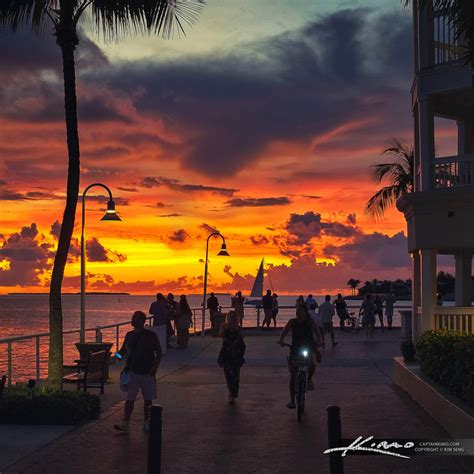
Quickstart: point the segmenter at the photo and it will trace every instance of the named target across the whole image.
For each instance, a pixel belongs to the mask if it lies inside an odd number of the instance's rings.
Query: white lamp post
[[[220,252],[216,255],[221,256],[229,256],[226,245],[224,237],[218,232],[212,232],[208,237],[206,243],[206,256],[205,260],[204,281],[203,297],[202,308],[202,336],[206,335],[205,334],[205,319],[207,288],[208,264],[208,255],[209,241],[211,237],[216,236],[220,236],[222,240],[222,244]]]
[[[109,200],[107,206],[106,214],[102,217],[101,221],[122,221],[116,212],[111,190],[105,185],[101,183],[93,183],[85,188],[82,197],[82,220],[81,243],[81,286],[80,309],[80,342],[85,343],[85,326],[86,328],[85,306],[86,270],[85,272],[86,260],[85,224],[85,207],[86,195],[89,190],[94,187],[101,187],[105,189],[109,196]]]

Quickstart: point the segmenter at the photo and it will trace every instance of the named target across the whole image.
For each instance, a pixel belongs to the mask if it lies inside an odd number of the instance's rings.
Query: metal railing
[[[435,158],[432,165],[434,185],[435,189],[469,186],[474,185],[474,154],[463,154],[454,156],[439,158]]]
[[[39,380],[47,376],[47,350],[45,346],[49,337],[49,332],[43,332],[4,338],[0,338],[0,347],[6,346],[6,368],[5,361],[0,352],[0,372],[5,368],[9,387],[15,381],[20,381],[32,378]],[[94,334],[94,342],[101,342],[106,337],[114,341],[111,350],[117,351],[125,332],[124,329],[130,327],[130,320],[117,323],[86,328],[86,335]],[[263,308],[256,306],[245,306],[244,327],[260,327],[263,319]],[[80,329],[63,330],[65,361],[77,358],[77,350],[73,347],[79,338],[69,340],[69,336],[80,335]],[[201,332],[202,308],[191,308],[193,315],[190,331],[191,335],[198,336]],[[279,306],[279,311],[277,319],[279,327],[294,315],[295,306]],[[21,351],[17,348],[17,352],[22,352],[19,356],[19,363],[15,364],[14,346],[33,342],[33,347],[29,347]],[[212,326],[206,309],[205,329],[209,330]],[[348,310],[352,312],[358,310],[359,304],[355,305],[348,303]],[[151,325],[153,317],[149,316],[146,321]],[[222,310],[229,310],[231,307],[221,307]],[[408,308],[396,306],[396,310]],[[109,334],[104,336],[104,332]]]
[[[437,329],[447,329],[464,334],[473,334],[474,312],[474,307],[436,307],[433,313],[434,315],[434,327]]]

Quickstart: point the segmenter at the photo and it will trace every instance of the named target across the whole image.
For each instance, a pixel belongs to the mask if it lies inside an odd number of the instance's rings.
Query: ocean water
[[[48,295],[0,295],[0,339],[49,332]],[[154,296],[122,295],[86,295],[86,326],[93,329],[97,326],[104,326],[129,321],[133,312],[137,310],[144,311],[147,315],[150,304],[155,300]],[[30,339],[25,341],[16,341],[11,344],[13,365],[13,380],[17,381],[35,377],[36,363],[36,339]],[[63,295],[63,312],[64,330],[78,329],[80,324],[80,295]],[[277,320],[279,326],[283,326],[294,313],[295,296],[283,295],[279,297],[279,306],[292,306],[286,309],[281,308]],[[64,355],[65,363],[72,363],[78,354],[74,344],[78,341],[78,334],[64,334]],[[48,337],[40,337],[40,378],[45,377],[47,373]],[[196,309],[195,314],[196,330],[201,330],[202,314],[200,310],[202,295],[189,295],[188,300],[191,307]],[[7,373],[8,348],[6,343],[0,343],[0,375]],[[245,315],[244,325],[256,326],[256,309],[248,305]],[[115,352],[116,328],[102,330],[104,342],[113,342]],[[230,307],[230,295],[218,295],[220,304],[224,307]],[[119,345],[125,334],[131,327],[127,324],[119,328]],[[93,330],[86,333],[86,340],[94,341],[95,334]],[[399,313],[395,311],[394,318],[394,325],[399,327],[400,321]],[[350,306],[358,307],[361,302],[349,301]],[[324,300],[324,296],[314,296],[319,303]],[[401,305],[408,306],[409,302],[402,302]],[[206,317],[206,328],[210,325]],[[333,320],[337,326],[337,317]]]

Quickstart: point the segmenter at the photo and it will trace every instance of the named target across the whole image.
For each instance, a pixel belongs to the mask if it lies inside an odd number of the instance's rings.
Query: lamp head
[[[115,207],[115,203],[113,200],[109,200],[107,205],[107,209],[105,214],[101,220],[104,221],[121,221],[121,219],[116,212]]]
[[[230,255],[227,250],[225,242],[224,244],[223,242],[220,252],[216,255],[221,256],[230,256]]]

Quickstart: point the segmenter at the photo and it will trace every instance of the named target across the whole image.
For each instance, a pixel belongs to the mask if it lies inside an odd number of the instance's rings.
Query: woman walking
[[[176,318],[177,338],[178,347],[181,349],[187,348],[189,339],[189,328],[192,323],[192,311],[185,295],[181,295],[177,310]]]
[[[226,322],[221,328],[220,334],[223,339],[223,344],[218,359],[219,366],[223,368],[229,393],[229,404],[234,404],[235,400],[238,396],[240,376],[240,369],[245,362],[244,356],[246,347],[244,342],[239,323],[239,315],[234,311],[230,311],[227,315]]]
[[[362,326],[365,328],[366,340],[368,340],[370,335],[371,339],[373,337],[375,322],[375,317],[376,307],[372,299],[372,295],[368,293],[365,298],[360,307],[359,316],[362,314]]]

